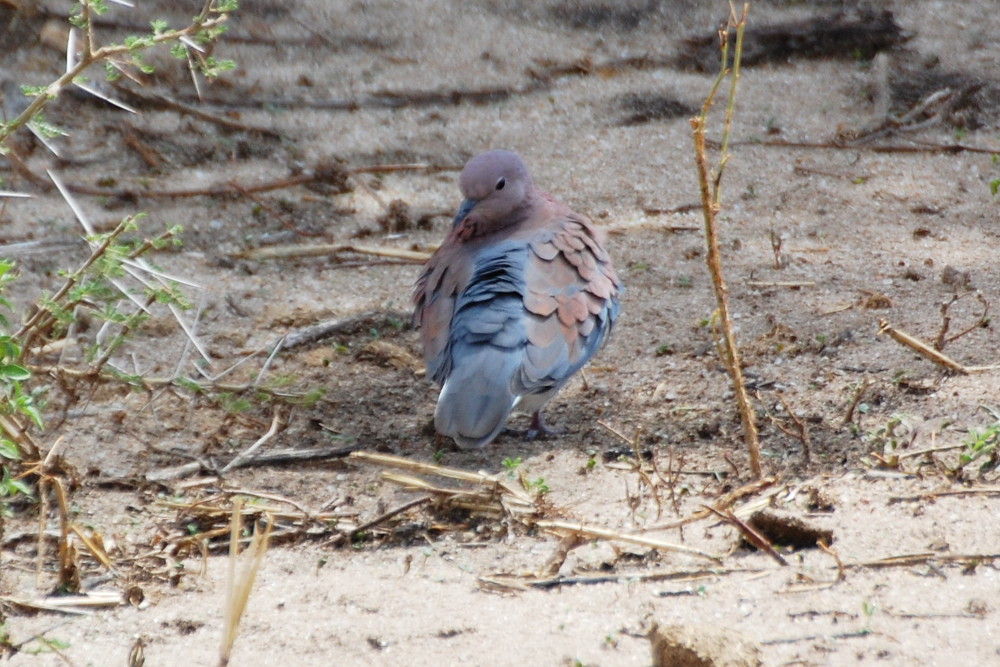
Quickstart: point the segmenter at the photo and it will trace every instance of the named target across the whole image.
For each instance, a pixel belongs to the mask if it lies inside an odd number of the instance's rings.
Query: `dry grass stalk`
[[[736,501],[746,496],[751,496],[763,490],[768,489],[762,497],[746,503],[742,506],[733,511],[736,516],[747,517],[760,508],[768,506],[775,495],[787,489],[787,486],[773,487],[780,480],[780,476],[770,476],[749,483],[722,496],[711,506],[718,510],[726,510]],[[712,515],[712,510],[702,509],[685,518],[667,523],[644,528],[642,532],[669,530],[702,520]]]
[[[18,420],[11,415],[0,415],[0,431],[7,434],[8,437],[17,444],[27,459],[36,460],[41,458],[40,448],[25,428],[20,424]]]
[[[747,541],[767,554],[781,566],[788,566],[787,562],[774,548],[766,537],[753,527],[737,517],[730,511],[721,511],[709,506],[703,506],[709,511],[728,523],[736,527]]]
[[[362,533],[398,515],[411,509],[428,503],[433,499],[429,496],[425,496],[408,502],[398,507],[383,513],[375,518],[357,526],[349,535],[352,539],[358,536]]]
[[[628,493],[628,487],[626,482],[626,499],[632,510],[633,518],[641,500],[642,485],[648,486],[657,508],[656,520],[661,519],[663,506],[660,496],[659,482],[668,483],[656,466],[655,454],[650,457],[650,471],[657,477],[653,478],[643,467],[643,457],[640,449],[641,429],[637,429],[632,439],[602,420],[598,420],[598,423],[624,442],[632,449],[633,459],[625,461],[625,468],[635,473],[639,479],[637,495],[634,501]]]
[[[946,344],[954,341],[978,329],[988,326],[990,319],[988,315],[990,306],[988,302],[977,289],[975,296],[983,308],[982,312],[973,324],[955,334],[948,336],[951,320],[949,312],[952,305],[961,299],[965,295],[954,294],[951,299],[941,305],[941,311],[942,325],[933,347],[942,352]]]
[[[431,494],[448,503],[449,506],[491,516],[528,516],[537,514],[537,508],[529,498],[511,495],[489,483],[477,489],[467,489],[435,486],[418,477],[383,471],[382,478],[386,481],[400,485],[411,491],[418,491]]]
[[[562,586],[613,583],[627,583],[665,581],[697,581],[711,578],[716,579],[729,575],[764,575],[768,573],[787,572],[781,568],[747,567],[730,568],[722,567],[712,567],[707,569],[665,572],[661,570],[642,572],[626,572],[600,575],[558,576],[550,578],[537,578],[503,574],[479,577],[480,583],[503,590],[523,590],[530,588],[552,589]],[[830,553],[837,563],[829,567],[837,570],[837,579],[832,582],[806,587],[798,587],[790,592],[827,589],[841,580],[841,574],[849,570],[879,569],[894,567],[910,567],[931,562],[950,563],[989,563],[1000,560],[1000,553],[966,554],[950,554],[930,553],[908,554],[855,563],[844,564],[831,549]]]
[[[94,559],[99,562],[113,574],[118,574],[105,547],[102,535],[96,531],[91,531],[91,535],[85,535],[77,525],[73,523],[71,530],[90,552]]]
[[[837,582],[845,581],[846,577],[846,572],[842,561],[838,553],[822,540],[817,541],[817,546],[825,553],[834,558],[838,569]]]
[[[59,520],[59,537],[58,541],[59,563],[59,576],[57,587],[62,590],[75,592],[79,590],[79,574],[76,564],[76,555],[75,550],[69,540],[70,525],[69,516],[69,506],[66,492],[61,480],[57,475],[57,464],[64,438],[60,437],[55,442],[44,459],[27,468],[18,478],[37,476],[39,497],[39,524],[37,540],[37,559],[36,582],[40,588],[42,584],[42,576],[45,556],[46,528],[49,512],[49,495],[50,489],[56,497]]]
[[[429,474],[483,486],[492,494],[503,494],[522,504],[533,506],[535,501],[527,492],[512,485],[503,479],[501,475],[491,475],[483,472],[475,473],[439,465],[414,461],[402,457],[368,452],[352,452],[348,458],[387,467],[394,467],[420,474]],[[445,491],[457,492],[453,488]]]
[[[237,574],[237,562],[239,558],[239,541],[242,530],[242,499],[236,498],[233,503],[230,536],[230,554],[228,565],[224,611],[223,641],[220,650],[219,666],[229,665],[232,649],[238,636],[239,624],[246,607],[256,576],[261,566],[268,547],[273,522],[268,518],[265,531],[261,533],[258,526],[248,547],[249,557]]]
[[[1000,496],[1000,486],[993,486],[991,487],[979,487],[967,489],[948,491],[930,492],[922,494],[907,496],[893,496],[889,498],[889,503],[906,502],[921,502],[941,497],[954,496],[975,496],[979,495],[988,496]],[[926,450],[919,453],[926,453]]]
[[[749,287],[758,288],[782,288],[797,289],[805,287],[815,287],[816,283],[813,281],[748,281],[744,284]]]
[[[870,384],[869,377],[865,376],[861,385],[859,385],[853,396],[852,400],[841,423],[841,426],[845,426],[853,422],[854,418],[854,414],[863,397],[863,396]]]
[[[246,449],[241,452],[219,471],[221,476],[235,467],[238,467],[246,461],[251,459],[258,449],[276,435],[283,424],[281,413],[281,408],[275,409],[270,428],[256,441]]]
[[[190,503],[162,501],[158,505],[179,511],[175,521],[176,531],[162,538],[172,553],[181,557],[198,551],[205,556],[226,547],[226,542],[221,539],[231,532],[232,507],[229,500],[235,497],[248,496],[274,501],[275,504],[261,503],[241,507],[240,514],[251,520],[265,519],[271,531],[270,543],[291,542],[333,534],[335,539],[342,540],[353,531],[357,530],[355,521],[348,520],[356,515],[330,511],[314,511],[286,497],[243,489],[233,489]],[[197,534],[191,535],[187,527],[193,521],[199,528]],[[283,528],[275,531],[270,527],[279,523]],[[242,538],[243,542],[252,543],[252,538]],[[280,504],[292,506],[291,511]]]
[[[715,555],[694,548],[645,537],[586,525],[581,522],[576,522],[556,520],[536,520],[531,523],[538,528],[563,534],[567,532],[589,538],[595,538],[628,543],[653,548],[658,550],[678,552],[697,556],[715,561],[721,561],[723,556]]]
[[[704,103],[700,114],[691,120],[696,153],[696,159],[704,220],[707,254],[706,259],[715,292],[719,326],[721,330],[723,359],[732,381],[750,460],[751,472],[759,479],[763,474],[760,461],[760,449],[755,414],[744,384],[740,359],[728,303],[728,292],[723,274],[718,235],[718,216],[721,198],[721,178],[728,159],[728,145],[736,91],[739,79],[743,37],[749,4],[744,4],[742,15],[738,19],[733,6],[728,24],[720,33],[722,40],[722,69]],[[712,173],[708,160],[705,135],[709,112],[721,83],[731,74],[731,81],[718,168]],[[729,47],[728,36],[731,27],[736,29],[736,43],[732,70],[728,68]]]
[[[971,370],[938,350],[914,337],[893,327],[886,320],[880,319],[878,334],[887,334],[895,341],[907,347],[935,363],[960,374],[968,374]]]
[[[787,435],[800,441],[802,445],[804,462],[808,465],[811,461],[811,440],[808,428],[805,422],[796,415],[785,399],[782,393],[778,391],[777,395],[778,399],[792,423],[794,427],[789,427],[782,421],[778,419],[769,412],[767,414],[772,423],[780,430]]]
[[[600,575],[557,576],[550,578],[534,578],[517,575],[498,574],[479,577],[480,583],[500,589],[525,591],[530,588],[550,589],[570,585],[588,585],[610,583],[626,583],[668,581],[683,582],[710,579],[731,574],[760,574],[770,570],[762,568],[731,568],[713,567],[709,569],[687,570],[668,572],[660,571],[646,572],[628,572]]]
[[[41,611],[77,615],[93,615],[94,610],[112,608],[122,605],[124,601],[121,593],[116,590],[95,590],[85,594],[71,595],[55,595],[29,600],[4,596],[0,597],[0,603],[29,611]]]
[[[587,542],[578,532],[573,532],[562,537],[550,556],[536,572],[536,578],[547,578],[556,576],[568,557],[569,553],[577,547],[587,543]]]
[[[327,321],[294,330],[285,335],[279,343],[282,348],[286,350],[315,342],[336,334],[347,334],[357,331],[366,331],[373,327],[392,326],[394,322],[405,322],[409,320],[410,313],[392,310],[376,310],[365,312],[345,318]]]
[[[285,258],[316,257],[324,257],[346,253],[350,253],[390,258],[415,263],[425,263],[430,257],[430,253],[414,251],[389,247],[376,247],[357,244],[300,244],[297,245],[274,246],[250,249],[239,253],[235,256],[242,259],[263,260]]]

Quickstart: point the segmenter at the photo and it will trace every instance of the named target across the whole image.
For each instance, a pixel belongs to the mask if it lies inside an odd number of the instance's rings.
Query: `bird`
[[[463,199],[446,238],[428,261],[415,285],[413,325],[420,330],[427,375],[441,387],[433,419],[437,433],[452,438],[461,449],[486,446],[503,430],[513,410],[532,414],[528,436],[561,432],[546,426],[541,409],[603,345],[619,315],[622,285],[604,245],[604,234],[587,218],[536,187],[523,158],[507,150],[491,150],[472,157],[464,167],[458,180]]]

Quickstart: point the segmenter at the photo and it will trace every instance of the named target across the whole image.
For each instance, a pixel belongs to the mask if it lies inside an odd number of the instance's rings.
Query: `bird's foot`
[[[526,440],[532,440],[541,437],[563,435],[569,431],[563,426],[548,426],[545,422],[541,411],[537,411],[532,416],[530,425],[524,436]]]

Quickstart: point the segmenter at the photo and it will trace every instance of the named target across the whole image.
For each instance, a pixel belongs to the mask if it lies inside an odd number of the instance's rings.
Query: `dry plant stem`
[[[844,566],[839,554],[822,540],[819,540],[816,545],[825,553],[833,557],[836,563],[838,570],[837,583],[846,580],[846,574]]]
[[[627,583],[659,581],[689,581],[733,575],[757,575],[770,572],[783,572],[779,569],[758,567],[735,568],[713,567],[709,569],[665,572],[661,571],[643,572],[633,572],[605,575],[589,575],[557,577],[546,579],[515,577],[480,577],[479,581],[504,588],[524,589],[525,584],[532,587],[546,589],[556,588],[561,586],[608,583]],[[932,562],[951,563],[956,562],[989,563],[1000,559],[1000,554],[993,553],[977,554],[946,554],[924,553],[889,557],[872,561],[844,564],[833,554],[837,564],[833,566],[837,569],[839,580],[841,571],[905,567]],[[829,587],[825,583],[822,588]]]
[[[666,551],[673,551],[701,557],[716,561],[722,561],[722,556],[714,555],[697,549],[637,535],[627,534],[587,525],[577,522],[557,520],[539,520],[532,522],[535,526],[542,529],[560,532],[571,532],[585,537],[624,542]]]
[[[729,507],[737,500],[743,497],[753,495],[777,483],[781,479],[777,476],[770,476],[749,483],[721,497],[714,503],[713,507],[718,510],[723,510]],[[709,509],[702,509],[687,517],[679,520],[644,528],[641,532],[668,530],[674,529],[703,519],[713,514]]]
[[[744,432],[744,440],[748,448],[751,470],[755,477],[762,477],[759,441],[755,414],[744,384],[739,353],[736,342],[728,301],[728,291],[724,279],[719,245],[717,216],[720,210],[721,177],[728,158],[727,154],[732,116],[735,103],[735,94],[739,77],[743,33],[746,23],[748,5],[744,5],[742,17],[735,23],[735,9],[729,23],[737,28],[737,41],[719,165],[713,179],[710,174],[705,138],[708,114],[720,85],[730,72],[726,67],[728,56],[728,43],[723,31],[723,69],[713,86],[698,116],[691,120],[696,153],[696,160],[704,219],[707,251],[706,260],[714,288],[723,338],[723,359],[731,378]]]
[[[957,362],[946,355],[912,336],[891,326],[886,320],[882,319],[879,323],[878,334],[887,334],[895,341],[911,349],[921,355],[942,366],[960,374],[968,374],[970,369]]]
[[[804,460],[807,464],[811,462],[811,441],[808,428],[804,421],[797,417],[794,412],[785,400],[783,394],[779,392],[777,395],[779,400],[795,426],[795,430],[789,429],[782,424],[776,423],[780,429],[788,435],[800,440],[803,447],[803,454]]]
[[[869,377],[865,376],[862,383],[855,392],[844,418],[841,423],[841,427],[845,426],[853,422],[855,412],[870,384]]]
[[[352,244],[312,244],[304,245],[276,246],[251,249],[240,253],[235,256],[244,259],[261,260],[281,258],[312,257],[322,257],[346,252],[397,259],[410,262],[419,263],[426,262],[430,257],[430,253],[420,252],[388,247],[375,247]]]
[[[240,620],[246,608],[250,593],[268,547],[274,521],[268,516],[266,531],[261,533],[259,527],[255,531],[249,547],[249,560],[237,577],[237,563],[239,556],[239,542],[242,531],[241,508],[243,503],[237,497],[233,503],[230,536],[230,555],[228,563],[223,636],[220,652],[219,666],[229,665],[232,649],[238,634]]]
[[[820,142],[804,142],[781,140],[766,140],[764,141],[743,141],[737,142],[733,145],[747,145],[826,150],[827,149],[876,152],[877,153],[956,153],[967,152],[992,155],[1000,152],[1000,147],[978,147],[961,144],[935,144],[926,142],[914,141],[914,145],[851,145],[836,141]]]
[[[758,288],[773,288],[780,287],[792,289],[797,289],[805,287],[813,287],[817,284],[813,281],[749,281],[744,284],[749,287]]]
[[[131,326],[122,326],[121,331],[108,343],[100,358],[92,363],[90,372],[95,375],[99,373],[108,362],[120,343],[126,339],[131,332]],[[145,303],[145,311],[156,302],[156,296],[150,296]]]
[[[954,341],[978,329],[987,326],[990,320],[988,316],[989,308],[989,303],[978,290],[975,294],[976,298],[983,307],[983,311],[975,323],[957,333],[950,336],[947,335],[950,325],[951,319],[948,313],[951,306],[961,298],[961,295],[956,294],[947,302],[941,305],[942,325],[941,329],[933,347],[939,351],[943,351],[946,344]]]
[[[747,541],[766,553],[773,559],[782,566],[788,566],[787,562],[773,547],[766,537],[753,527],[748,524],[737,517],[729,510],[724,511],[720,511],[710,506],[702,506],[707,510],[716,515],[724,521],[736,527]]]
[[[133,381],[129,379],[124,379],[119,375],[105,371],[95,373],[89,369],[73,369],[60,366],[47,366],[26,364],[31,372],[54,374],[76,379],[99,380],[112,383],[120,383],[124,381],[133,386],[139,387],[148,392],[158,388],[168,387],[178,390],[189,390],[192,385],[196,385],[199,390],[227,392],[241,392],[250,390],[263,391],[276,398],[302,397],[302,394],[293,392],[282,392],[254,386],[253,384],[239,384],[210,382],[199,382],[186,377],[141,377]]]
[[[352,540],[362,533],[408,510],[428,503],[432,500],[432,496],[423,496],[386,512],[371,520],[360,525],[349,534]]]
[[[143,103],[148,107],[164,108],[176,111],[180,114],[195,117],[227,129],[241,131],[276,138],[281,138],[279,133],[270,128],[263,127],[247,124],[222,115],[212,114],[192,105],[185,104],[161,94],[140,90],[113,82],[114,87],[119,91],[132,98],[137,107],[143,107],[136,100]]]
[[[19,445],[26,458],[36,460],[40,458],[40,448],[28,432],[12,415],[4,416],[0,415],[0,429]]]
[[[381,322],[389,323],[393,320],[402,321],[407,321],[411,315],[402,311],[369,311],[346,318],[322,322],[289,332],[280,342],[282,347],[286,351],[300,346],[310,344],[336,334],[350,332],[373,321],[381,320]],[[384,326],[380,322],[379,326]]]
[[[276,435],[281,427],[283,422],[280,409],[276,409],[273,416],[271,425],[268,431],[249,447],[235,457],[232,461],[222,468],[219,474],[224,474],[233,468],[239,466],[252,457],[260,447]]]
[[[903,502],[923,501],[932,500],[936,498],[952,496],[955,497],[984,495],[989,496],[995,496],[1000,495],[1000,487],[981,487],[969,489],[952,491],[932,492],[910,496],[893,496],[889,498],[890,503]],[[927,453],[928,449],[919,453]]]

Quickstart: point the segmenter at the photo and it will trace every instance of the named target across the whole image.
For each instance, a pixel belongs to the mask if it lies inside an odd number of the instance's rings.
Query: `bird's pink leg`
[[[525,439],[529,440],[534,439],[540,436],[545,436],[562,435],[567,433],[567,429],[561,426],[555,427],[548,426],[545,422],[541,410],[537,410],[532,416],[531,422],[528,429],[525,433]]]

